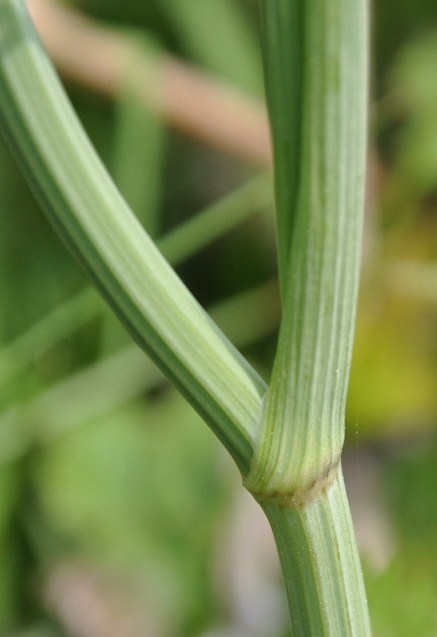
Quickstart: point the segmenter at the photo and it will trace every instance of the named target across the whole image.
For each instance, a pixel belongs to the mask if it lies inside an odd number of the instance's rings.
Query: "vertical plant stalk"
[[[279,265],[283,310],[277,354],[259,428],[259,436],[246,486],[262,504],[274,530],[285,578],[294,635],[364,636],[370,633],[364,588],[340,465],[344,433],[345,404],[350,367],[358,288],[365,173],[367,84],[367,2],[359,0],[262,0],[266,77],[275,158]]]
[[[344,436],[344,413],[353,341],[360,262],[365,170],[367,84],[367,15],[364,0],[300,0],[302,5],[301,33],[301,73],[294,79],[291,66],[280,78],[267,74],[267,85],[280,81],[298,85],[294,91],[283,89],[271,107],[272,121],[289,110],[286,98],[292,95],[301,100],[301,108],[292,107],[290,126],[299,128],[300,148],[294,205],[282,188],[277,189],[277,226],[285,257],[279,262],[282,285],[283,312],[277,353],[263,419],[263,438],[252,466],[252,476],[258,481],[261,477],[273,492],[284,483],[292,490],[310,483],[338,463]],[[266,47],[280,50],[273,58],[280,65],[282,48],[286,47],[287,20],[295,19],[289,12],[284,15],[276,8],[296,4],[295,0],[265,0],[266,19],[281,21],[282,38],[267,39]],[[279,147],[276,162],[282,172],[296,171],[296,159]],[[273,134],[280,136],[282,132],[273,123]]]
[[[276,501],[269,498],[261,505],[271,525],[277,546],[286,589],[293,637],[367,637],[371,635],[366,595],[343,477],[339,469],[330,485],[319,485],[314,493],[298,502],[278,497]]]

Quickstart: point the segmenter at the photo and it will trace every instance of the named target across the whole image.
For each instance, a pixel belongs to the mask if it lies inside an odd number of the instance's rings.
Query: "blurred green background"
[[[287,637],[287,617],[275,551],[264,519],[241,487],[236,470],[208,429],[135,347],[94,292],[45,219],[4,145],[0,145],[0,636],[17,637]],[[376,637],[431,637],[437,635],[437,438],[437,9],[434,0],[381,0],[373,5],[369,170],[359,317],[347,416],[345,471],[364,567]],[[236,124],[247,121],[263,100],[256,0],[78,0],[68,5],[136,52],[109,95],[90,82],[65,78],[67,91],[98,152],[146,228],[154,237],[161,237],[258,172],[263,159],[251,149],[250,133],[241,137],[250,150],[227,149],[220,139],[228,117],[220,111],[210,115],[219,131],[215,138],[152,108],[140,89],[143,66],[152,69],[155,85],[165,86],[165,68],[156,63],[164,54],[203,70],[205,87],[241,97],[244,107]],[[275,345],[278,316],[273,213],[263,205],[225,236],[219,236],[178,267],[181,277],[263,375],[268,378]],[[97,69],[102,53],[96,49],[84,66]],[[180,95],[169,93],[170,107],[181,107]],[[50,22],[52,4],[40,18]],[[193,105],[202,101],[195,93],[188,93]]]

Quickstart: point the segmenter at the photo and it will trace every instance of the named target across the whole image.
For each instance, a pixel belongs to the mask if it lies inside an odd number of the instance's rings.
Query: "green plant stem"
[[[252,457],[254,427],[266,385],[214,325],[162,257],[122,199],[88,141],[43,50],[23,4],[14,0],[0,0],[0,125],[7,141],[18,159],[51,221],[87,273],[137,342],[157,363],[203,417],[233,456],[242,473],[246,473]]]
[[[361,573],[361,569],[342,475],[339,471],[329,489],[313,500],[298,506],[272,502],[262,505],[274,533],[283,571],[292,627],[292,634],[308,637],[342,637],[352,635],[359,637],[370,634],[366,596]]]
[[[330,467],[338,464],[344,437],[344,414],[350,369],[358,290],[364,193],[367,117],[367,7],[361,0],[301,0],[302,73],[296,78],[267,77],[267,82],[275,86],[280,79],[302,87],[294,91],[302,99],[301,118],[301,156],[298,173],[298,196],[287,220],[280,215],[281,202],[293,203],[278,190],[278,231],[289,236],[287,260],[283,265],[281,286],[283,310],[278,347],[261,426],[261,436],[247,482],[266,492],[303,490]],[[294,33],[295,26],[286,22],[295,16],[284,12],[282,7],[297,4],[291,0],[266,0],[263,4],[267,22],[281,22],[282,40],[267,38],[266,48],[277,52],[273,57],[280,65],[287,27]],[[272,114],[273,121],[281,106],[286,111],[289,105],[280,101],[293,94],[291,90],[278,94]],[[295,157],[278,157],[290,170],[295,170]],[[269,34],[277,31],[270,26]]]
[[[274,139],[280,284],[283,313],[274,367],[260,423],[259,434],[250,472],[244,482],[264,508],[274,530],[288,594],[293,637],[364,637],[371,634],[362,575],[341,474],[340,458],[344,436],[344,416],[353,340],[359,272],[364,193],[367,117],[367,3],[359,0],[262,0],[267,91]],[[296,149],[291,148],[290,139],[297,142]],[[286,135],[287,121],[291,132]]]

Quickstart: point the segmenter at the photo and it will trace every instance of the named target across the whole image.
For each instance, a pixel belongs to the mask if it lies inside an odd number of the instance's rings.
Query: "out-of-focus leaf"
[[[18,508],[21,494],[21,479],[18,467],[14,464],[0,466],[0,634],[5,634],[4,630],[8,630],[19,612],[17,572],[17,551],[12,536],[12,524]]]
[[[381,637],[432,637],[437,634],[437,615],[435,601],[437,594],[437,551],[435,545],[435,539],[437,531],[437,509],[435,505],[435,495],[437,487],[437,446],[435,440],[428,440],[428,445],[411,445],[403,453],[391,456],[384,469],[385,496],[398,539],[399,551],[386,571],[378,574],[368,572],[368,581],[369,603],[373,612],[375,634]]]
[[[36,465],[34,475],[43,507],[57,532],[72,540],[80,551],[104,563],[116,564],[123,569],[132,569],[158,607],[171,607],[175,620],[201,612],[209,594],[208,553],[214,530],[214,522],[223,505],[223,488],[219,474],[212,435],[202,428],[196,415],[173,391],[164,400],[156,401],[145,414],[142,406],[114,413],[109,419],[74,432],[47,449]]]
[[[185,0],[178,2],[174,0],[159,0],[159,10],[168,18],[169,22],[174,28],[181,43],[181,47],[198,62],[202,64],[223,78],[231,81],[253,92],[260,92],[262,85],[261,62],[260,49],[253,29],[237,2],[233,0]]]
[[[435,71],[437,60],[437,31],[432,31],[424,36],[420,36],[402,49],[393,68],[390,78],[390,84],[395,98],[406,112],[406,121],[399,136],[395,169],[395,175],[399,174],[400,181],[406,180],[417,196],[424,196],[437,187],[437,121],[435,115],[437,104],[437,75]]]
[[[368,602],[372,612],[374,634],[381,637],[432,637],[437,634],[437,616],[435,604],[437,592],[437,587],[435,575],[437,564],[435,558],[431,559],[426,550],[419,553],[412,554],[404,547],[401,555],[397,556],[393,563],[385,572],[378,574],[367,573]]]

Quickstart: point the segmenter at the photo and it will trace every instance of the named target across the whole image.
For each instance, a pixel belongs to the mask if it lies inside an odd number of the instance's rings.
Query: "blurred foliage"
[[[32,471],[32,481],[38,493],[38,510],[48,516],[52,533],[70,544],[74,552],[94,562],[117,568],[135,579],[152,606],[172,609],[165,619],[168,631],[188,633],[201,624],[211,605],[211,552],[217,518],[225,503],[226,483],[220,481],[210,432],[199,426],[198,419],[174,391],[166,399],[150,405],[138,404],[113,413],[96,423],[91,423],[67,436],[36,458]],[[51,561],[53,544],[42,534],[36,536],[36,547],[45,559]],[[178,424],[173,426],[176,413]]]
[[[88,315],[85,304],[43,353],[29,345],[26,364],[17,379],[1,369],[0,465],[0,636],[123,635],[279,637],[278,621],[247,632],[247,607],[261,602],[248,591],[235,594],[241,564],[227,564],[235,553],[244,557],[256,528],[235,515],[238,478],[217,443],[184,401],[151,370],[142,377],[128,355],[120,367],[103,376],[98,364],[128,345],[128,338],[102,305]],[[432,0],[374,2],[372,131],[368,211],[366,219],[362,291],[348,407],[348,454],[371,448],[377,451],[380,473],[375,500],[383,499],[382,516],[391,529],[392,548],[383,566],[366,563],[368,594],[377,637],[430,636],[437,634],[436,591],[437,552],[434,547],[437,519],[434,488],[437,483],[437,267],[437,10]],[[157,236],[243,181],[252,169],[171,129],[137,102],[128,79],[112,104],[73,84],[67,87],[77,111],[97,149],[144,225]],[[255,96],[262,92],[255,0],[120,1],[78,0],[73,5],[111,27],[144,39],[145,47],[161,47]],[[87,286],[86,280],[49,227],[4,146],[0,147],[0,341],[5,347]],[[178,271],[204,303],[211,304],[270,279],[275,270],[271,215],[249,221],[190,260]],[[243,349],[253,363],[268,376],[275,337],[269,329]],[[274,616],[278,607],[275,567],[266,573],[259,567],[267,609]],[[40,421],[53,389],[76,377],[79,384],[64,385],[55,402],[60,415],[50,410],[49,436]],[[243,305],[233,320],[244,327],[250,320]],[[104,380],[111,403],[99,402]],[[261,533],[258,555],[270,554]],[[20,444],[11,448],[11,421]],[[130,394],[125,388],[134,376],[140,379]]]

